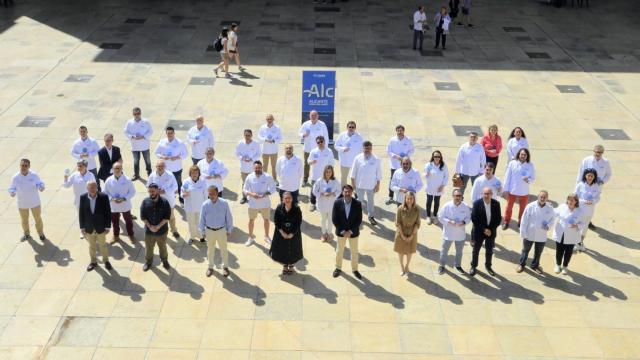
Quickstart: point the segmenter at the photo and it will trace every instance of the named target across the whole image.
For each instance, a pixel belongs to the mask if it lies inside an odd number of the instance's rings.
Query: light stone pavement
[[[473,12],[475,29],[452,27],[445,53],[432,52],[433,33],[426,35],[424,56],[410,49],[411,32],[406,28],[416,4],[412,1],[361,0],[314,7],[310,1],[262,0],[220,1],[17,1],[17,6],[0,10],[0,219],[0,359],[504,359],[640,358],[640,268],[638,216],[640,161],[640,56],[636,1],[591,1],[591,8],[556,9],[533,0],[477,0]],[[392,247],[395,207],[384,205],[385,196],[376,196],[380,226],[364,225],[361,240],[362,283],[349,273],[333,280],[333,246],[319,242],[319,214],[310,212],[304,198],[304,260],[297,265],[298,273],[281,279],[280,266],[269,259],[264,241],[245,248],[247,213],[237,201],[240,179],[234,148],[243,128],[258,129],[266,113],[273,113],[287,141],[296,143],[296,154],[303,155],[296,133],[300,123],[302,69],[335,69],[337,73],[336,120],[341,131],[348,120],[357,120],[360,133],[375,144],[374,152],[384,158],[383,188],[388,186],[388,164],[384,149],[395,125],[402,122],[418,147],[414,163],[421,171],[432,149],[441,149],[451,170],[457,149],[466,139],[455,135],[452,125],[487,126],[496,122],[504,139],[515,125],[525,128],[538,174],[531,193],[545,188],[556,203],[573,190],[578,164],[598,142],[604,144],[615,175],[603,193],[586,245],[590,251],[575,255],[568,276],[553,275],[554,245],[550,240],[541,259],[546,275],[514,272],[522,243],[514,229],[499,232],[494,263],[496,278],[485,275],[482,265],[476,278],[436,273],[441,228],[423,224],[410,278],[401,277]],[[188,246],[183,239],[169,241],[171,272],[158,268],[143,274],[144,247],[123,242],[109,247],[115,269],[110,275],[103,267],[87,274],[87,245],[80,237],[70,189],[62,188],[63,169],[74,167],[69,151],[81,123],[101,142],[104,132],[114,132],[116,145],[122,147],[126,173],[132,175],[131,154],[121,132],[133,106],[140,106],[155,128],[154,142],[161,138],[168,120],[189,120],[201,113],[216,135],[217,155],[232,170],[225,183],[236,225],[230,244],[231,277],[206,277],[206,246]],[[47,241],[22,242],[16,202],[5,191],[24,156],[48,186],[41,196]],[[240,48],[247,71],[239,74],[232,64],[233,80],[217,78],[213,84],[189,85],[192,77],[211,78],[219,55],[207,50],[222,21],[241,21]],[[48,127],[19,127],[26,116],[55,117]],[[628,140],[602,139],[594,129],[622,129]],[[461,90],[436,90],[435,82],[456,82]],[[135,208],[145,196],[144,184],[136,182]],[[580,86],[582,93],[561,93],[556,85]],[[430,0],[426,5],[430,18],[440,4]],[[100,49],[102,43],[123,43],[121,49]],[[335,48],[335,54],[314,54],[314,48]],[[503,154],[496,174],[503,178],[506,161]],[[92,75],[75,82],[64,81],[71,75]],[[466,246],[463,262],[468,269],[470,246]],[[546,53],[548,58],[530,58],[526,53]],[[180,233],[187,236],[186,222],[179,221]],[[140,221],[135,231],[142,240]]]

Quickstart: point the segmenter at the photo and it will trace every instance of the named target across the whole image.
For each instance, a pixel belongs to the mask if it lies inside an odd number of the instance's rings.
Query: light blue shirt
[[[350,212],[350,210],[353,199],[352,200],[348,202],[346,200],[342,200],[344,201],[345,211],[346,216],[348,219]]]
[[[89,193],[88,196],[90,203],[90,209],[92,214],[96,213],[95,212],[95,209],[97,197],[97,193],[95,197],[92,197]]]
[[[223,227],[226,228],[226,232],[230,233],[233,229],[233,220],[228,203],[223,198],[218,198],[215,203],[208,199],[202,204],[200,214],[199,227],[200,233],[205,234],[206,227],[213,228],[219,228]]]

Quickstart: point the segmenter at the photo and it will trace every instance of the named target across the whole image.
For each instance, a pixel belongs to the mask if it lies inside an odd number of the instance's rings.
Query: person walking
[[[132,244],[136,242],[133,225],[133,218],[131,212],[132,207],[131,200],[135,195],[136,191],[133,182],[123,174],[123,167],[122,163],[118,162],[113,165],[113,174],[105,181],[105,194],[110,198],[111,217],[111,221],[113,229],[113,243],[120,240],[120,226],[119,222],[121,213],[125,223],[126,230]]]
[[[462,16],[460,22],[458,22],[458,25],[462,25],[466,23],[468,27],[473,27],[473,24],[471,22],[471,16],[472,0],[462,0],[461,9]]]
[[[158,245],[160,258],[163,266],[166,270],[170,270],[170,265],[168,261],[167,238],[167,234],[169,229],[168,224],[172,215],[172,209],[169,201],[160,195],[159,186],[155,183],[150,183],[147,185],[149,196],[142,201],[140,209],[140,217],[145,225],[145,247],[146,251],[145,258],[145,263],[143,266],[143,271],[148,271],[153,265],[154,249],[156,244]]]
[[[184,182],[182,186],[182,190],[185,200],[184,208],[189,229],[189,237],[188,244],[192,245],[195,239],[200,239],[200,242],[205,242],[205,238],[199,228],[200,214],[201,208],[206,199],[208,194],[206,181],[201,177],[200,168],[194,164],[189,170],[189,176]]]
[[[493,190],[489,187],[483,187],[483,197],[473,202],[471,213],[471,219],[473,224],[472,231],[472,248],[473,246],[471,266],[469,272],[469,276],[475,276],[477,269],[480,250],[484,243],[485,251],[485,269],[489,275],[495,276],[495,272],[492,268],[492,260],[497,230],[501,223],[502,218],[501,213],[500,204],[497,200],[493,199]]]
[[[312,188],[310,191],[310,204],[311,202],[310,211],[316,211],[316,197],[313,191],[313,187],[316,181],[322,178],[323,171],[327,165],[333,166],[335,161],[334,158],[333,153],[326,145],[325,139],[319,135],[316,139],[317,147],[311,151],[308,160],[308,162],[311,167],[311,184]]]
[[[498,161],[499,159],[499,155],[502,150],[503,146],[501,137],[498,134],[498,126],[494,124],[489,127],[487,133],[483,136],[481,140],[481,144],[484,149],[486,157],[486,163],[491,163],[494,165],[494,169],[497,168]],[[511,159],[507,160],[510,161]]]
[[[224,27],[221,32],[216,42],[219,42],[219,46],[216,50],[220,53],[221,61],[214,70],[216,77],[218,77],[218,73],[221,68],[224,73],[226,78],[230,78],[231,76],[228,71],[229,65],[229,55],[228,32],[228,28]]]
[[[420,5],[413,15],[413,50],[422,50],[422,46],[424,38],[424,30],[427,23],[426,15],[424,10],[424,6]],[[419,48],[416,47],[418,42],[419,38]]]
[[[278,183],[277,179],[276,165],[278,157],[278,147],[282,139],[281,128],[274,123],[275,120],[273,114],[267,114],[265,119],[266,123],[261,126],[258,133],[258,139],[261,144],[262,159],[264,168],[268,171],[271,165],[271,174],[276,184]]]
[[[358,241],[362,219],[362,207],[360,201],[353,198],[353,187],[349,185],[342,186],[342,197],[338,198],[334,203],[332,211],[332,222],[335,227],[338,240],[336,248],[335,269],[332,277],[337,278],[341,274],[342,264],[346,243],[348,240],[351,254],[351,267],[354,275],[358,280],[362,280],[362,276],[358,270],[359,255],[358,250]]]
[[[605,150],[603,145],[596,145],[593,151],[593,155],[583,159],[579,168],[576,182],[580,183],[586,169],[595,169],[597,174],[596,183],[598,184],[601,191],[606,183],[610,181],[612,174],[611,166],[609,160],[603,156]],[[588,224],[588,228],[595,231],[596,226],[590,221]]]
[[[206,150],[209,148],[215,148],[215,141],[213,133],[204,123],[204,117],[200,115],[195,118],[196,125],[190,128],[187,134],[187,138],[191,146],[191,157],[193,165],[197,165],[199,161],[205,158]]]
[[[293,203],[293,198],[290,193],[286,192],[283,195],[283,201],[276,208],[274,215],[274,221],[275,227],[272,242],[269,251],[270,257],[275,261],[283,265],[282,275],[288,275],[294,273],[294,264],[303,258],[302,237],[301,232],[302,214],[300,209],[297,205]]]
[[[148,177],[152,173],[150,154],[150,141],[153,131],[151,124],[148,120],[141,117],[141,109],[138,107],[134,107],[132,111],[133,118],[127,121],[124,130],[125,137],[130,140],[134,166],[134,175],[132,178],[132,182],[140,179],[140,160],[141,154],[144,159],[147,175]]]
[[[529,253],[532,247],[534,247],[534,255],[530,266],[532,270],[539,274],[543,274],[543,269],[540,265],[540,259],[547,240],[547,234],[555,218],[555,211],[552,205],[548,201],[548,192],[545,190],[541,190],[538,195],[538,199],[528,204],[524,211],[521,221],[520,232],[520,236],[523,242],[522,252],[516,272],[520,273],[524,270]]]
[[[583,176],[582,181],[576,185],[575,192],[578,196],[579,200],[579,205],[582,210],[585,223],[590,224],[595,212],[595,206],[600,200],[600,195],[601,193],[600,186],[597,181],[598,177],[597,169],[585,169]],[[578,251],[586,252],[586,248],[584,245],[584,240],[589,227],[590,226],[586,226],[582,229],[581,240],[574,248]]]
[[[438,149],[432,152],[430,161],[425,165],[424,172],[426,186],[425,189],[427,199],[426,202],[427,225],[438,222],[438,213],[440,201],[449,178],[448,172],[448,168],[444,162],[442,154]],[[432,211],[432,203],[433,205],[433,214]]]
[[[227,243],[234,227],[232,214],[228,203],[218,195],[218,187],[215,185],[209,185],[207,190],[208,192],[208,199],[202,205],[200,210],[199,229],[201,233],[208,243],[207,255],[208,265],[206,276],[209,277],[213,274],[215,263],[214,259],[216,244],[218,245],[220,252],[222,261],[221,266],[223,270],[223,277],[229,277],[229,265]]]
[[[355,157],[362,152],[362,144],[364,140],[360,134],[356,130],[357,124],[353,121],[349,121],[347,124],[347,130],[340,134],[334,143],[334,147],[338,153],[340,165],[341,185],[345,185],[349,183],[349,174],[350,170],[353,165]]]
[[[313,188],[313,193],[317,200],[317,208],[321,216],[321,240],[324,242],[329,242],[333,237],[332,231],[331,214],[334,202],[341,192],[341,185],[335,178],[333,165],[326,165],[323,172],[323,176],[316,181]]]
[[[357,196],[362,202],[366,194],[367,209],[368,219],[371,225],[377,225],[375,218],[375,206],[374,195],[379,191],[382,174],[381,167],[381,161],[372,152],[372,143],[368,140],[363,143],[363,153],[355,157],[353,166],[350,172],[351,176],[352,189],[355,188]]]
[[[24,158],[20,160],[20,169],[12,178],[8,191],[11,197],[17,197],[17,205],[20,216],[23,233],[22,241],[31,240],[29,224],[29,212],[31,212],[35,222],[35,228],[41,241],[46,240],[43,228],[43,222],[41,216],[41,200],[38,192],[43,192],[45,189],[45,185],[40,178],[37,173],[30,170],[31,163],[29,159]]]
[[[276,165],[276,172],[280,180],[278,188],[281,203],[283,199],[284,192],[289,192],[293,199],[293,204],[298,204],[298,200],[299,190],[303,173],[304,166],[301,159],[294,154],[293,144],[286,144],[284,148],[285,154],[278,159]]]
[[[233,58],[238,66],[238,70],[241,72],[245,71],[245,68],[241,66],[240,59],[238,40],[238,36],[237,34],[239,30],[239,25],[236,23],[232,23],[230,26],[230,30],[228,34],[228,39],[227,46],[229,58],[229,63]]]
[[[455,253],[454,266],[458,273],[462,275],[466,274],[461,265],[464,245],[466,239],[465,226],[471,222],[471,210],[463,201],[463,192],[459,189],[454,189],[452,194],[453,199],[444,205],[438,217],[443,229],[443,236],[439,260],[438,274],[444,274],[446,261],[450,247],[454,242],[455,246]]]
[[[575,193],[571,193],[567,197],[566,203],[559,206],[555,211],[557,219],[554,229],[552,238],[556,243],[556,264],[553,271],[557,274],[561,273],[564,275],[568,275],[568,268],[572,255],[574,246],[580,242],[582,230],[586,225],[583,219],[583,214],[579,206],[579,198]]]
[[[106,242],[106,236],[110,230],[111,222],[111,211],[109,201],[109,197],[105,194],[98,191],[98,187],[96,181],[89,181],[87,184],[87,192],[80,197],[78,210],[80,231],[89,244],[90,263],[85,270],[91,271],[97,267],[97,260],[96,253],[99,246],[102,256],[106,270],[113,270],[112,266],[109,260],[109,254]]]
[[[529,189],[531,183],[535,180],[536,176],[535,167],[530,161],[530,154],[527,148],[520,149],[516,160],[511,160],[508,165],[506,170],[503,194],[507,199],[507,204],[502,229],[505,230],[509,227],[509,223],[511,219],[513,206],[517,199],[519,205],[518,222],[519,227],[521,218],[528,201]]]
[[[435,16],[436,39],[435,48],[436,50],[439,46],[441,40],[442,42],[442,50],[446,50],[446,39],[449,32],[449,28],[451,21],[449,14],[447,14],[447,10],[445,6],[442,6],[439,12]]]
[[[394,242],[394,251],[398,253],[401,270],[401,276],[407,275],[411,272],[409,267],[412,256],[416,251],[417,247],[417,235],[420,225],[420,210],[416,201],[415,192],[411,191],[405,194],[402,204],[398,208],[396,212],[396,232]]]

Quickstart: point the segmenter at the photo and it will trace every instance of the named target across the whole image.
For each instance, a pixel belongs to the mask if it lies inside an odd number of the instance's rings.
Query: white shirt
[[[131,200],[135,195],[136,191],[133,182],[123,174],[118,178],[113,175],[107,178],[104,188],[104,192],[109,196],[111,211],[114,213],[120,213],[130,211],[132,208]],[[115,199],[125,199],[125,201],[119,203],[115,203]]]
[[[159,189],[165,191],[165,193],[160,195],[167,200],[172,208],[176,205],[176,194],[178,187],[177,182],[173,174],[168,171],[164,171],[162,175],[158,175],[156,170],[149,175],[149,179],[147,180],[147,184],[154,183],[158,185]]]
[[[80,138],[75,141],[73,145],[71,150],[71,154],[75,159],[80,160],[86,160],[88,164],[87,170],[91,170],[96,169],[96,163],[95,158],[100,148],[97,142],[93,138],[87,137],[84,141]],[[82,157],[81,154],[83,153],[87,153],[89,157]]]
[[[354,163],[351,169],[351,177],[356,181],[354,181],[356,189],[373,190],[382,177],[381,166],[381,161],[376,156],[372,154],[367,159],[364,153],[360,153],[354,160]]]
[[[605,184],[611,179],[612,173],[609,161],[602,156],[600,160],[596,161],[594,155],[587,157],[583,159],[579,169],[576,182],[581,182],[584,171],[589,168],[594,168],[597,172],[598,180]]]
[[[441,170],[439,164],[437,167],[434,163],[430,162],[425,165],[424,171],[426,182],[425,190],[427,195],[438,196],[443,196],[444,187],[446,186],[449,179],[448,168],[446,164],[443,165]],[[439,186],[443,186],[443,191],[438,191]],[[426,176],[427,173],[430,176]]]
[[[322,177],[325,166],[330,165],[334,165],[335,161],[333,156],[333,152],[327,147],[325,145],[325,148],[321,150],[318,148],[313,149],[310,153],[307,161],[311,168],[311,172],[310,176],[312,180],[316,180]],[[311,162],[316,161],[315,164]]]
[[[202,205],[208,198],[208,191],[206,182],[201,175],[200,180],[194,181],[190,176],[183,182],[182,189],[182,193],[184,200],[184,208],[185,212],[190,213],[199,213],[201,209]]]
[[[304,152],[308,153],[316,147],[316,136],[323,136],[325,140],[325,145],[329,145],[329,136],[328,131],[326,125],[322,120],[318,120],[314,125],[311,120],[306,120],[302,125],[300,129],[299,134],[302,138],[305,134],[309,134],[304,140]]]
[[[486,162],[486,156],[483,147],[478,143],[476,143],[472,146],[467,142],[461,146],[458,152],[456,160],[456,173],[471,176],[476,176],[483,173]]]
[[[422,12],[422,14],[418,9],[415,13],[414,11],[413,19],[414,25],[414,30],[422,31],[423,29],[423,23],[426,23],[426,13]]]
[[[276,161],[276,173],[279,179],[279,189],[290,192],[299,190],[301,180],[303,173],[303,164],[301,159],[295,155],[288,159],[285,154]]]
[[[278,154],[278,145],[282,140],[281,128],[274,124],[270,128],[267,124],[263,124],[260,128],[258,132],[258,140],[261,142],[262,146],[261,148],[262,154]],[[274,141],[273,143],[266,141]]]
[[[355,131],[350,137],[347,130],[339,135],[334,144],[334,148],[337,150],[341,167],[352,167],[355,158],[358,154],[362,153],[362,145],[364,140],[360,134]]]
[[[134,119],[130,119],[126,124],[124,130],[125,137],[130,140],[131,144],[131,151],[145,151],[150,149],[150,139],[153,132],[152,127],[150,123],[147,119],[142,118],[139,122]],[[133,139],[137,135],[143,136],[144,138],[139,140]]]
[[[521,196],[529,194],[529,186],[535,179],[535,169],[533,164],[529,162],[522,163],[518,160],[511,160],[508,165],[506,170],[503,191],[507,192],[512,195]],[[529,181],[528,183],[524,181],[524,177],[528,177]]]
[[[165,160],[166,170],[172,172],[176,172],[182,170],[182,160],[188,158],[188,153],[186,145],[182,141],[176,137],[170,142],[166,138],[159,141],[156,147],[155,153],[158,158],[162,158],[165,156],[179,156],[179,159],[175,160]]]
[[[241,173],[253,173],[253,162],[260,159],[261,155],[260,146],[257,142],[252,140],[251,142],[247,144],[244,139],[239,141],[236,147],[236,156],[240,161],[240,169]]]
[[[199,130],[195,125],[188,131],[187,136],[188,140],[191,145],[191,156],[195,159],[204,159],[206,156],[206,149],[210,147],[215,149],[215,142],[213,134],[209,128],[205,125]]]
[[[416,170],[411,168],[406,172],[402,169],[398,169],[394,174],[391,180],[390,188],[394,193],[397,202],[402,203],[404,202],[404,198],[406,194],[398,190],[406,188],[407,190],[415,193],[419,192],[422,188],[423,184],[420,173]]]
[[[488,202],[490,203],[485,202],[483,198],[483,204],[485,208],[486,220],[487,224],[490,224],[491,220],[491,201]]]
[[[415,151],[414,145],[412,141],[408,136],[404,136],[400,141],[396,135],[389,140],[387,147],[387,153],[390,159],[390,169],[396,169],[401,168],[401,161],[393,156],[397,155],[401,157],[412,157]]]
[[[9,190],[9,194],[17,194],[17,204],[19,209],[29,209],[37,207],[41,205],[39,194],[38,192],[40,188],[44,188],[44,184],[36,173],[29,170],[26,176],[19,172],[13,176]]]
[[[438,215],[438,218],[443,228],[443,239],[447,241],[464,241],[466,238],[465,227],[471,221],[471,209],[463,202],[456,206],[453,200],[446,203],[440,211]],[[457,225],[450,224],[449,221],[456,221]],[[465,226],[459,226],[462,221],[464,221]]]
[[[232,31],[229,31],[228,36],[227,49],[230,50],[234,50],[236,49],[237,41],[238,37],[236,32]]]
[[[88,170],[83,176],[79,171],[75,171],[62,185],[66,188],[73,187],[74,197],[74,204],[78,209],[79,203],[79,199],[83,194],[87,193],[87,183],[90,181],[96,181],[95,176]]]
[[[341,192],[341,185],[339,181],[335,179],[331,180],[327,180],[323,177],[315,181],[312,191],[317,199],[317,208],[320,213],[331,213],[333,208],[333,204]],[[324,195],[324,193],[330,193],[330,195]]]
[[[248,199],[249,208],[254,209],[260,209],[271,208],[271,198],[267,193],[273,194],[276,190],[275,183],[271,175],[265,172],[258,176],[253,172],[247,176],[243,189],[243,192],[246,194],[250,192],[259,194],[264,196],[257,199],[251,196],[247,195]]]
[[[552,237],[554,241],[560,243],[564,234],[564,244],[578,244],[581,240],[581,234],[585,225],[583,218],[582,209],[578,207],[571,211],[566,204],[561,204],[555,211],[557,218]],[[577,228],[571,228],[572,223],[578,226]]]
[[[595,208],[595,204],[599,202],[600,198],[601,191],[601,187],[595,182],[591,185],[581,181],[576,185],[575,192],[579,198],[579,206],[582,210],[584,219],[590,221],[594,214]],[[587,201],[591,201],[591,204],[587,204]]]
[[[514,160],[519,150],[523,148],[529,149],[529,146],[528,141],[526,138],[522,137],[518,140],[514,137],[508,140],[506,148],[509,157],[509,161]]]
[[[520,238],[536,242],[546,242],[548,229],[552,227],[556,215],[554,209],[550,203],[546,202],[542,208],[537,201],[535,201],[530,203],[526,206],[521,219],[520,230]]]
[[[483,189],[486,187],[490,187],[493,193],[492,198],[498,201],[498,196],[500,195],[502,188],[502,184],[499,179],[499,178],[494,175],[489,179],[486,178],[486,175],[480,175],[475,181],[472,188],[471,195],[471,201],[472,203],[479,199],[483,197]]]
[[[228,170],[225,166],[223,162],[215,158],[209,163],[205,157],[196,164],[200,169],[201,174],[201,178],[205,180],[207,187],[212,185],[217,186],[218,192],[222,192],[224,188],[223,185],[223,180],[228,174]],[[217,174],[221,178],[214,178]]]

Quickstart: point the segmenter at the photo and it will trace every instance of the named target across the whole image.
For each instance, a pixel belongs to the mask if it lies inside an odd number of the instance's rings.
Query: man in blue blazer
[[[334,203],[332,213],[332,222],[336,229],[336,234],[338,238],[338,242],[336,250],[336,268],[333,273],[334,278],[338,277],[341,273],[342,263],[345,247],[348,239],[351,253],[351,265],[354,276],[358,279],[362,279],[362,275],[358,272],[358,242],[359,232],[362,221],[362,209],[361,202],[353,197],[353,187],[345,184],[342,188],[342,196],[337,199]]]

